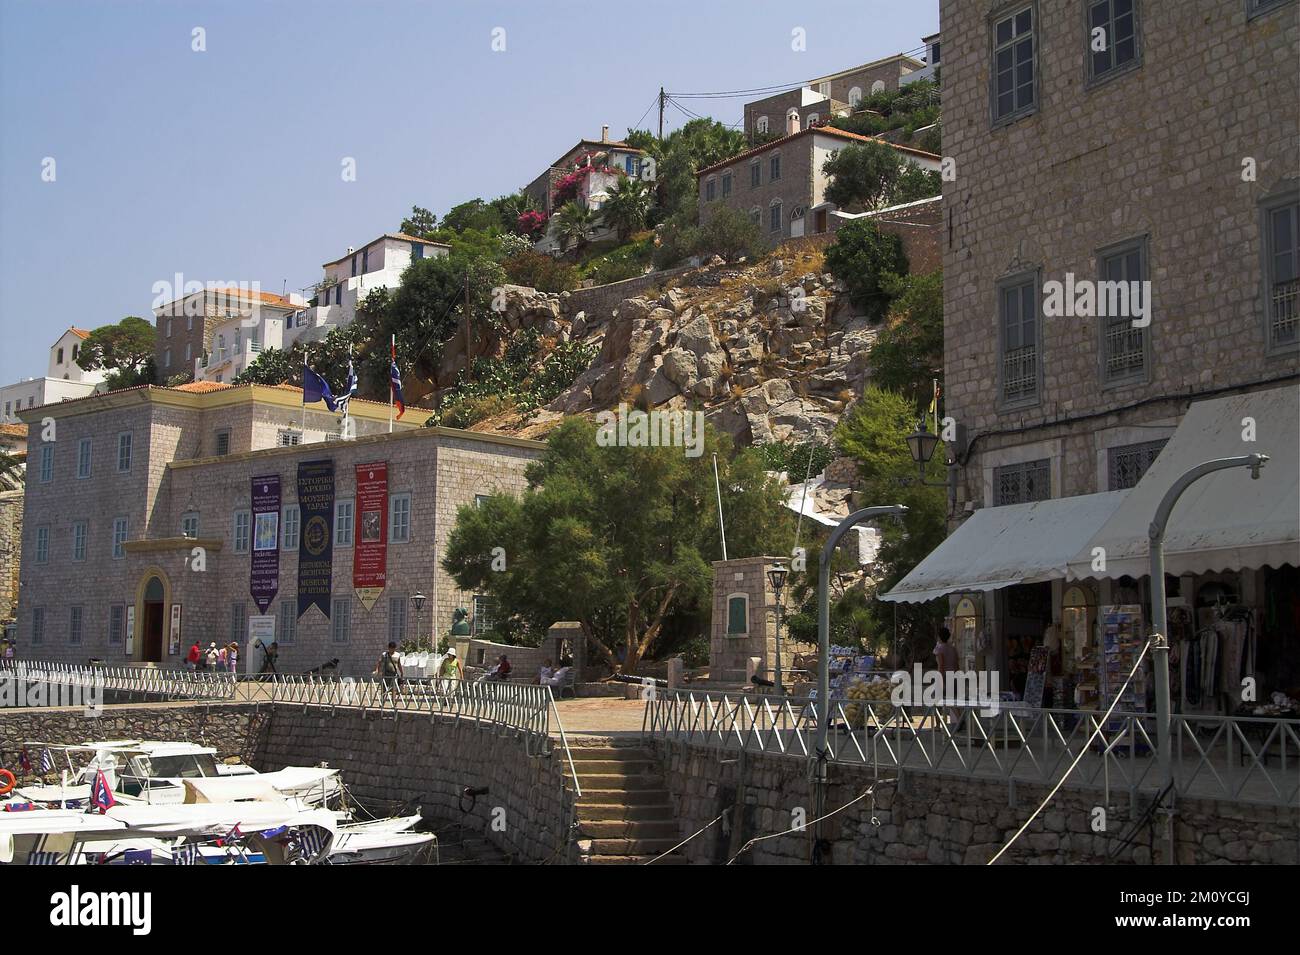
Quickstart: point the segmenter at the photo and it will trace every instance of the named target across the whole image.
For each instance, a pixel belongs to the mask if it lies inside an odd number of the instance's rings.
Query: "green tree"
[[[936,271],[926,275],[909,275],[892,279],[888,292],[893,300],[888,316],[868,356],[872,381],[879,387],[901,393],[916,404],[928,401],[933,389],[932,379],[942,379],[944,355],[943,291],[942,272]]]
[[[910,508],[902,520],[882,523],[882,542],[877,561],[882,570],[878,592],[890,590],[945,538],[947,500],[944,488],[921,485],[905,439],[915,427],[920,416],[914,403],[902,395],[872,386],[841,420],[834,435],[839,447],[857,461],[862,478],[861,498],[870,505],[900,503]],[[936,613],[941,617],[943,609],[922,605],[889,605],[873,600],[878,632],[891,631],[896,611],[902,638],[919,641],[916,645],[923,653],[929,649],[922,642],[931,638]],[[936,446],[934,460],[945,460],[943,444]]]
[[[562,249],[567,250],[572,242],[577,252],[581,252],[590,242],[590,233],[600,221],[599,214],[575,200],[567,203],[554,214]]]
[[[760,228],[748,215],[726,206],[714,209],[705,223],[698,228],[694,244],[694,253],[704,258],[717,255],[730,262],[744,256],[752,258],[766,251],[768,247]]]
[[[551,256],[529,250],[517,254],[504,261],[503,266],[511,283],[530,287],[547,292],[559,292],[573,289],[578,283],[577,273],[572,265],[559,261]]]
[[[518,217],[524,212],[530,210],[540,210],[540,204],[529,194],[523,190],[514,193],[506,194],[491,201],[488,205],[496,214],[498,218],[497,226],[504,233],[509,233],[516,230]]]
[[[441,229],[456,232],[472,229],[485,232],[500,227],[501,220],[499,211],[480,198],[474,198],[453,207],[444,215],[441,224]]]
[[[940,174],[921,169],[907,159],[896,149],[878,141],[852,145],[837,150],[823,165],[823,172],[831,178],[825,190],[826,198],[841,208],[861,207],[869,210],[941,194]]]
[[[694,209],[698,203],[698,188],[696,173],[700,169],[733,157],[749,147],[743,133],[711,119],[699,118],[690,121],[667,136],[661,143],[657,165],[657,195],[660,212],[656,221],[661,221],[686,208]]]
[[[644,228],[651,203],[651,193],[646,183],[641,180],[628,177],[622,177],[609,191],[608,196],[601,208],[601,213],[604,223],[609,227],[615,229],[620,241],[625,241],[631,233]]]
[[[410,216],[402,220],[399,231],[405,234],[431,240],[437,229],[437,216],[430,210],[414,205]]]
[[[106,385],[111,389],[154,383],[154,366],[155,329],[151,323],[137,316],[127,316],[116,324],[102,326],[93,330],[81,346],[77,360],[78,366],[87,371],[102,370],[106,372]]]
[[[890,290],[896,288],[896,277],[908,273],[908,263],[899,236],[880,232],[873,222],[855,219],[840,227],[835,234],[835,242],[827,247],[824,258],[826,267],[836,279],[845,284],[851,301],[873,321],[878,321],[887,313],[891,300]]]
[[[718,450],[730,555],[769,553],[787,533],[779,489],[766,477],[761,459],[749,449],[734,454],[711,428],[706,429],[702,456],[688,458],[680,447],[601,447],[595,424],[583,418],[568,418],[551,434],[544,455],[527,469],[528,488],[521,497],[495,493],[480,506],[460,508],[442,565],[461,589],[492,594],[508,620],[505,629],[539,634],[557,620],[579,620],[590,647],[615,668],[634,673],[643,658],[663,649],[665,624],[677,613],[690,614],[702,630],[701,611],[710,605],[711,561],[721,557],[710,450]]]

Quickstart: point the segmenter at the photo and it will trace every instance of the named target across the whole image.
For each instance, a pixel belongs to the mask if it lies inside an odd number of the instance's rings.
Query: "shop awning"
[[[990,591],[1017,584],[1065,578],[1068,563],[1120,507],[1129,491],[1117,491],[978,510],[890,591],[880,596],[883,600],[912,603],[923,602],[957,592]]]
[[[1256,481],[1245,468],[1224,470],[1200,479],[1182,494],[1168,521],[1164,547],[1167,574],[1180,575],[1300,564],[1300,388],[1284,387],[1194,402],[1148,471],[1091,541],[1070,559],[1071,577],[1139,577],[1149,573],[1148,526],[1164,493],[1187,469],[1210,460],[1259,452],[1271,457]],[[1093,547],[1105,548],[1106,570],[1102,575],[1091,570]],[[1255,441],[1242,439],[1253,421]]]

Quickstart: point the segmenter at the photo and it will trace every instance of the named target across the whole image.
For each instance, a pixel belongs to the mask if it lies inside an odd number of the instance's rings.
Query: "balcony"
[[[1287,281],[1274,283],[1270,297],[1270,345],[1275,347],[1294,344],[1300,341],[1300,279],[1292,279]]]

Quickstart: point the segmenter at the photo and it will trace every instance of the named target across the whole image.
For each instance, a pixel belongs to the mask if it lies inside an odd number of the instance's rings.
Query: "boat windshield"
[[[132,773],[145,777],[158,778],[193,778],[214,777],[218,775],[216,761],[212,754],[204,753],[187,753],[171,755],[136,756],[131,763]]]

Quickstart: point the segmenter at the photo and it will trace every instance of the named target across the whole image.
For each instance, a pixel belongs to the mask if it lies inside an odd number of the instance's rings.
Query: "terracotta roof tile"
[[[28,426],[24,424],[0,424],[0,434],[16,437],[20,437],[25,438],[28,434]]]
[[[221,390],[225,390],[233,386],[231,384],[204,380],[206,381],[196,381],[176,386],[171,390],[193,393],[206,393]]]
[[[69,329],[71,331],[80,338],[84,340],[90,336],[90,331],[78,328],[74,326]]]
[[[727,159],[703,168],[697,171],[696,176],[716,170],[782,145],[803,136],[821,134],[856,142],[874,142],[889,146],[897,150],[937,160],[942,158],[924,151],[887,142],[878,138],[865,136],[829,126],[817,126],[791,134],[745,151]]]

